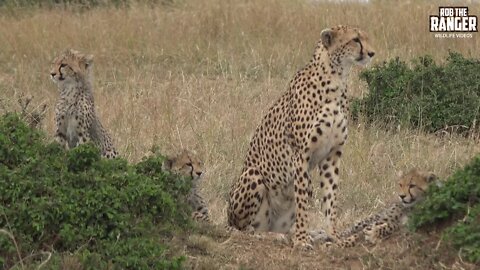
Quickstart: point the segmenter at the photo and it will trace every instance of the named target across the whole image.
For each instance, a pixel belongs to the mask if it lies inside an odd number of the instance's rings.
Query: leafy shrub
[[[122,269],[175,269],[180,267],[182,258],[167,258],[164,240],[172,234],[172,230],[186,230],[190,228],[190,211],[185,198],[190,188],[191,181],[161,172],[162,155],[147,158],[135,165],[131,165],[121,158],[113,160],[101,159],[99,151],[92,145],[85,144],[66,152],[56,143],[45,143],[43,134],[26,126],[16,115],[8,114],[0,118],[0,227],[9,231],[15,236],[23,256],[44,250],[53,250],[57,252],[74,252],[80,249],[84,263],[93,264],[92,269],[105,269],[107,265]],[[15,247],[9,239],[0,234],[0,268],[7,268],[18,260]]]
[[[461,254],[465,254],[468,260],[476,263],[480,263],[480,204],[475,205],[467,214],[464,221],[458,222],[453,226],[447,230],[446,235],[448,241],[451,241],[451,243],[462,251]]]
[[[445,235],[457,248],[462,249],[462,253],[471,261],[476,262],[480,262],[480,156],[477,156],[471,163],[451,176],[442,187],[433,186],[428,190],[426,199],[415,207],[410,220],[410,224],[414,229],[422,227],[428,227],[440,222],[452,222],[451,226],[445,230]]]
[[[397,58],[365,71],[360,75],[368,84],[369,92],[365,98],[354,100],[352,107],[353,118],[364,115],[368,121],[385,123],[395,126],[399,125],[423,129],[429,132],[434,132],[452,126],[463,126],[467,129],[478,128],[477,120],[480,110],[480,61],[475,59],[467,59],[458,53],[450,52],[445,64],[441,65],[436,64],[430,56],[420,57],[414,60],[411,67]]]

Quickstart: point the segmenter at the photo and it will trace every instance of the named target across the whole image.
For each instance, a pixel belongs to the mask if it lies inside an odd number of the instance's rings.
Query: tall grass
[[[437,13],[439,4],[428,1],[411,1],[407,3],[376,1],[370,4],[341,4],[294,0],[237,1],[229,0],[185,1],[164,5],[138,4],[132,3],[127,7],[103,6],[91,9],[79,9],[74,7],[22,8],[3,7],[0,12],[0,103],[8,108],[13,106],[21,92],[32,94],[38,102],[46,102],[49,106],[45,128],[53,135],[53,106],[59,93],[49,78],[49,63],[64,48],[72,48],[95,55],[95,94],[97,110],[104,124],[110,131],[121,154],[131,161],[136,161],[147,153],[153,144],[158,144],[167,155],[181,147],[196,150],[205,161],[207,172],[203,191],[216,221],[225,222],[226,197],[231,183],[239,174],[250,137],[268,106],[285,90],[290,78],[310,57],[323,28],[339,24],[356,25],[367,32],[376,51],[375,63],[398,56],[406,60],[418,55],[429,54],[441,61],[450,48],[470,57],[480,57],[480,41],[476,33],[472,39],[436,39],[428,31],[428,16]],[[374,127],[365,128],[361,121],[350,126],[350,134],[342,164],[341,221],[345,222],[374,210],[394,195],[396,172],[414,166],[434,171],[443,177],[470,159],[479,149],[476,143],[462,138],[438,138],[411,131],[386,132]],[[364,83],[359,81],[355,70],[352,77],[351,96],[359,96],[366,91]],[[480,13],[480,5],[469,5],[470,14]],[[323,220],[319,214],[315,225]]]

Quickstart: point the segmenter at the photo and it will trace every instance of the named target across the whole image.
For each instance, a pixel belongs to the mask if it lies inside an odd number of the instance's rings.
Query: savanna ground
[[[269,105],[283,92],[294,73],[309,60],[322,29],[339,24],[357,25],[367,32],[377,53],[373,64],[396,57],[407,60],[420,55],[429,54],[441,61],[451,49],[470,57],[480,57],[480,40],[476,34],[471,39],[436,39],[428,31],[428,16],[438,14],[438,7],[449,2],[412,1],[401,2],[376,1],[369,4],[339,4],[289,0],[242,1],[206,0],[201,1],[175,1],[151,6],[133,5],[128,8],[102,7],[87,9],[77,6],[49,8],[0,8],[0,105],[6,110],[16,108],[16,100],[22,93],[34,95],[36,104],[46,103],[48,107],[44,127],[49,134],[53,134],[54,103],[59,93],[49,78],[49,65],[54,56],[67,47],[95,55],[95,95],[98,114],[113,135],[119,152],[130,161],[137,161],[148,154],[153,145],[158,145],[162,153],[173,154],[180,148],[194,149],[205,162],[206,174],[202,188],[215,224],[220,228],[226,223],[226,199],[231,184],[239,175],[250,137]],[[197,269],[357,269],[472,269],[476,266],[464,263],[460,254],[453,253],[438,236],[400,234],[374,247],[362,246],[346,250],[317,248],[313,251],[297,251],[286,245],[245,235],[228,236],[219,228],[201,227],[202,234],[173,238],[174,253],[187,255],[189,267]],[[398,172],[414,167],[433,171],[442,179],[470,160],[480,149],[474,140],[454,136],[440,137],[402,128],[387,132],[379,126],[367,126],[361,120],[349,125],[349,138],[341,164],[340,225],[346,226],[356,219],[377,211],[395,197],[395,179]],[[351,97],[363,96],[368,90],[355,69],[351,77]],[[313,216],[312,227],[324,226],[318,203],[312,207]],[[469,13],[480,14],[480,4],[469,4]]]

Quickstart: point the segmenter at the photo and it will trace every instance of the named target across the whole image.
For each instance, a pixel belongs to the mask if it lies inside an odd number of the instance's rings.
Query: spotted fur
[[[343,146],[347,138],[347,117],[349,113],[347,94],[347,78],[353,65],[366,65],[374,55],[365,33],[357,28],[340,26],[322,31],[321,38],[309,63],[294,76],[289,85],[288,89],[270,108],[257,128],[251,141],[240,178],[235,182],[229,195],[228,218],[228,225],[239,230],[248,231],[263,231],[285,233],[292,231],[294,246],[311,247],[311,238],[306,230],[308,221],[307,204],[312,195],[311,174],[314,169],[318,168],[321,180],[320,187],[323,192],[322,209],[329,222],[330,233],[335,235],[336,207],[336,198],[339,179],[339,161],[343,152]]]

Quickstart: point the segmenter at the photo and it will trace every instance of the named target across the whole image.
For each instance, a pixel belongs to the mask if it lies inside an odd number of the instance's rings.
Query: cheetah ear
[[[427,177],[426,178],[428,183],[430,183],[436,181],[438,179],[436,175],[432,172],[428,172],[427,175]]]
[[[89,54],[87,55],[85,55],[84,58],[85,67],[88,68],[92,66],[93,62],[93,55]]]
[[[67,56],[72,56],[76,54],[77,53],[79,53],[73,49],[69,48],[65,48],[67,49],[64,49],[63,54]]]
[[[173,164],[173,160],[171,159],[166,159],[162,164],[162,170],[165,171],[169,170],[171,169]]]
[[[328,28],[326,29],[324,29],[321,33],[321,40],[325,47],[327,48],[331,46],[333,42],[334,36],[334,32],[332,29]]]
[[[190,151],[189,151],[186,149],[182,149],[179,155],[177,156],[188,156],[186,157],[190,156]]]

